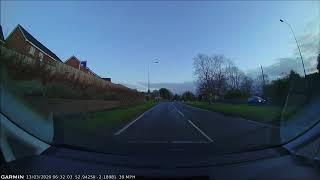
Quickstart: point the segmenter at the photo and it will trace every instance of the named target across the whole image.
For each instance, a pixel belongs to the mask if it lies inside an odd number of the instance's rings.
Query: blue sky
[[[27,1],[1,1],[1,23],[5,37],[10,33],[18,23],[24,27],[41,42],[64,60],[73,55],[77,56],[80,60],[88,60],[88,66],[99,75],[105,77],[111,77],[114,82],[126,84],[141,89],[145,88],[141,85],[147,81],[147,66],[153,59],[158,58],[161,64],[151,65],[151,82],[156,83],[167,83],[176,84],[194,81],[192,59],[197,53],[222,54],[230,58],[244,71],[255,69],[261,65],[269,66],[275,63],[278,59],[295,56],[296,46],[288,28],[278,20],[282,17],[292,24],[298,37],[302,36],[308,33],[319,33],[320,2],[298,2],[294,1],[278,2],[220,2],[206,1],[200,2],[192,1],[180,2],[157,1],[149,2],[145,1],[139,2],[129,1],[125,2],[97,1],[90,2],[82,1],[53,2]]]

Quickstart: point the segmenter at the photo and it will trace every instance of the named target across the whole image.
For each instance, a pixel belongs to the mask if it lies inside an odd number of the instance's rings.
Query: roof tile
[[[20,25],[18,25],[24,35],[27,39],[29,41],[39,48],[46,53],[52,57],[56,60],[60,61],[61,62],[62,62],[59,57],[58,57],[51,51],[36,39],[28,32]]]

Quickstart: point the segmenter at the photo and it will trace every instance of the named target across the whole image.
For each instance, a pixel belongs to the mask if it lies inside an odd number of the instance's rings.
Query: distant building
[[[0,44],[4,44],[5,42],[2,29],[2,27],[0,24]]]
[[[65,65],[66,64],[70,66],[80,70],[81,68],[80,60],[74,56],[71,56],[70,58],[65,61]]]
[[[13,49],[18,52],[25,55],[42,62],[49,63],[53,61],[62,62],[56,55],[41,43],[28,32],[20,25],[18,25],[9,35],[6,39],[6,46],[9,48]]]
[[[86,73],[94,76],[99,77],[99,76],[92,71],[87,67],[86,66],[87,62],[86,64],[86,61],[80,61],[77,57],[73,56],[70,57],[70,58],[65,61],[65,65],[66,64],[70,66],[80,70]]]
[[[111,82],[111,78],[101,78],[106,81]]]

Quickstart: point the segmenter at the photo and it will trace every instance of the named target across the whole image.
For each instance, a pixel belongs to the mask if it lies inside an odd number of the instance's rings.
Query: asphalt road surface
[[[161,102],[147,111],[137,118],[119,129],[113,135],[118,141],[137,144],[141,143],[146,144],[211,144],[214,146],[227,149],[233,148],[244,149],[266,146],[279,143],[279,128],[275,126],[248,120],[238,117],[232,117],[223,115],[219,113],[213,112],[192,107],[179,102]]]

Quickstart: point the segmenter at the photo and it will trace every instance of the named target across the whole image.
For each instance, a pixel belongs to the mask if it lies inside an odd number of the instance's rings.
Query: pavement
[[[257,147],[274,145],[279,144],[280,140],[279,135],[280,131],[279,127],[244,119],[239,117],[226,116],[222,114],[192,107],[183,103],[177,102],[161,102],[129,123],[120,128],[113,134],[113,138],[120,142],[135,144],[162,144],[166,145],[171,144],[186,144],[191,145],[209,144],[222,150],[233,149],[249,149]]]

